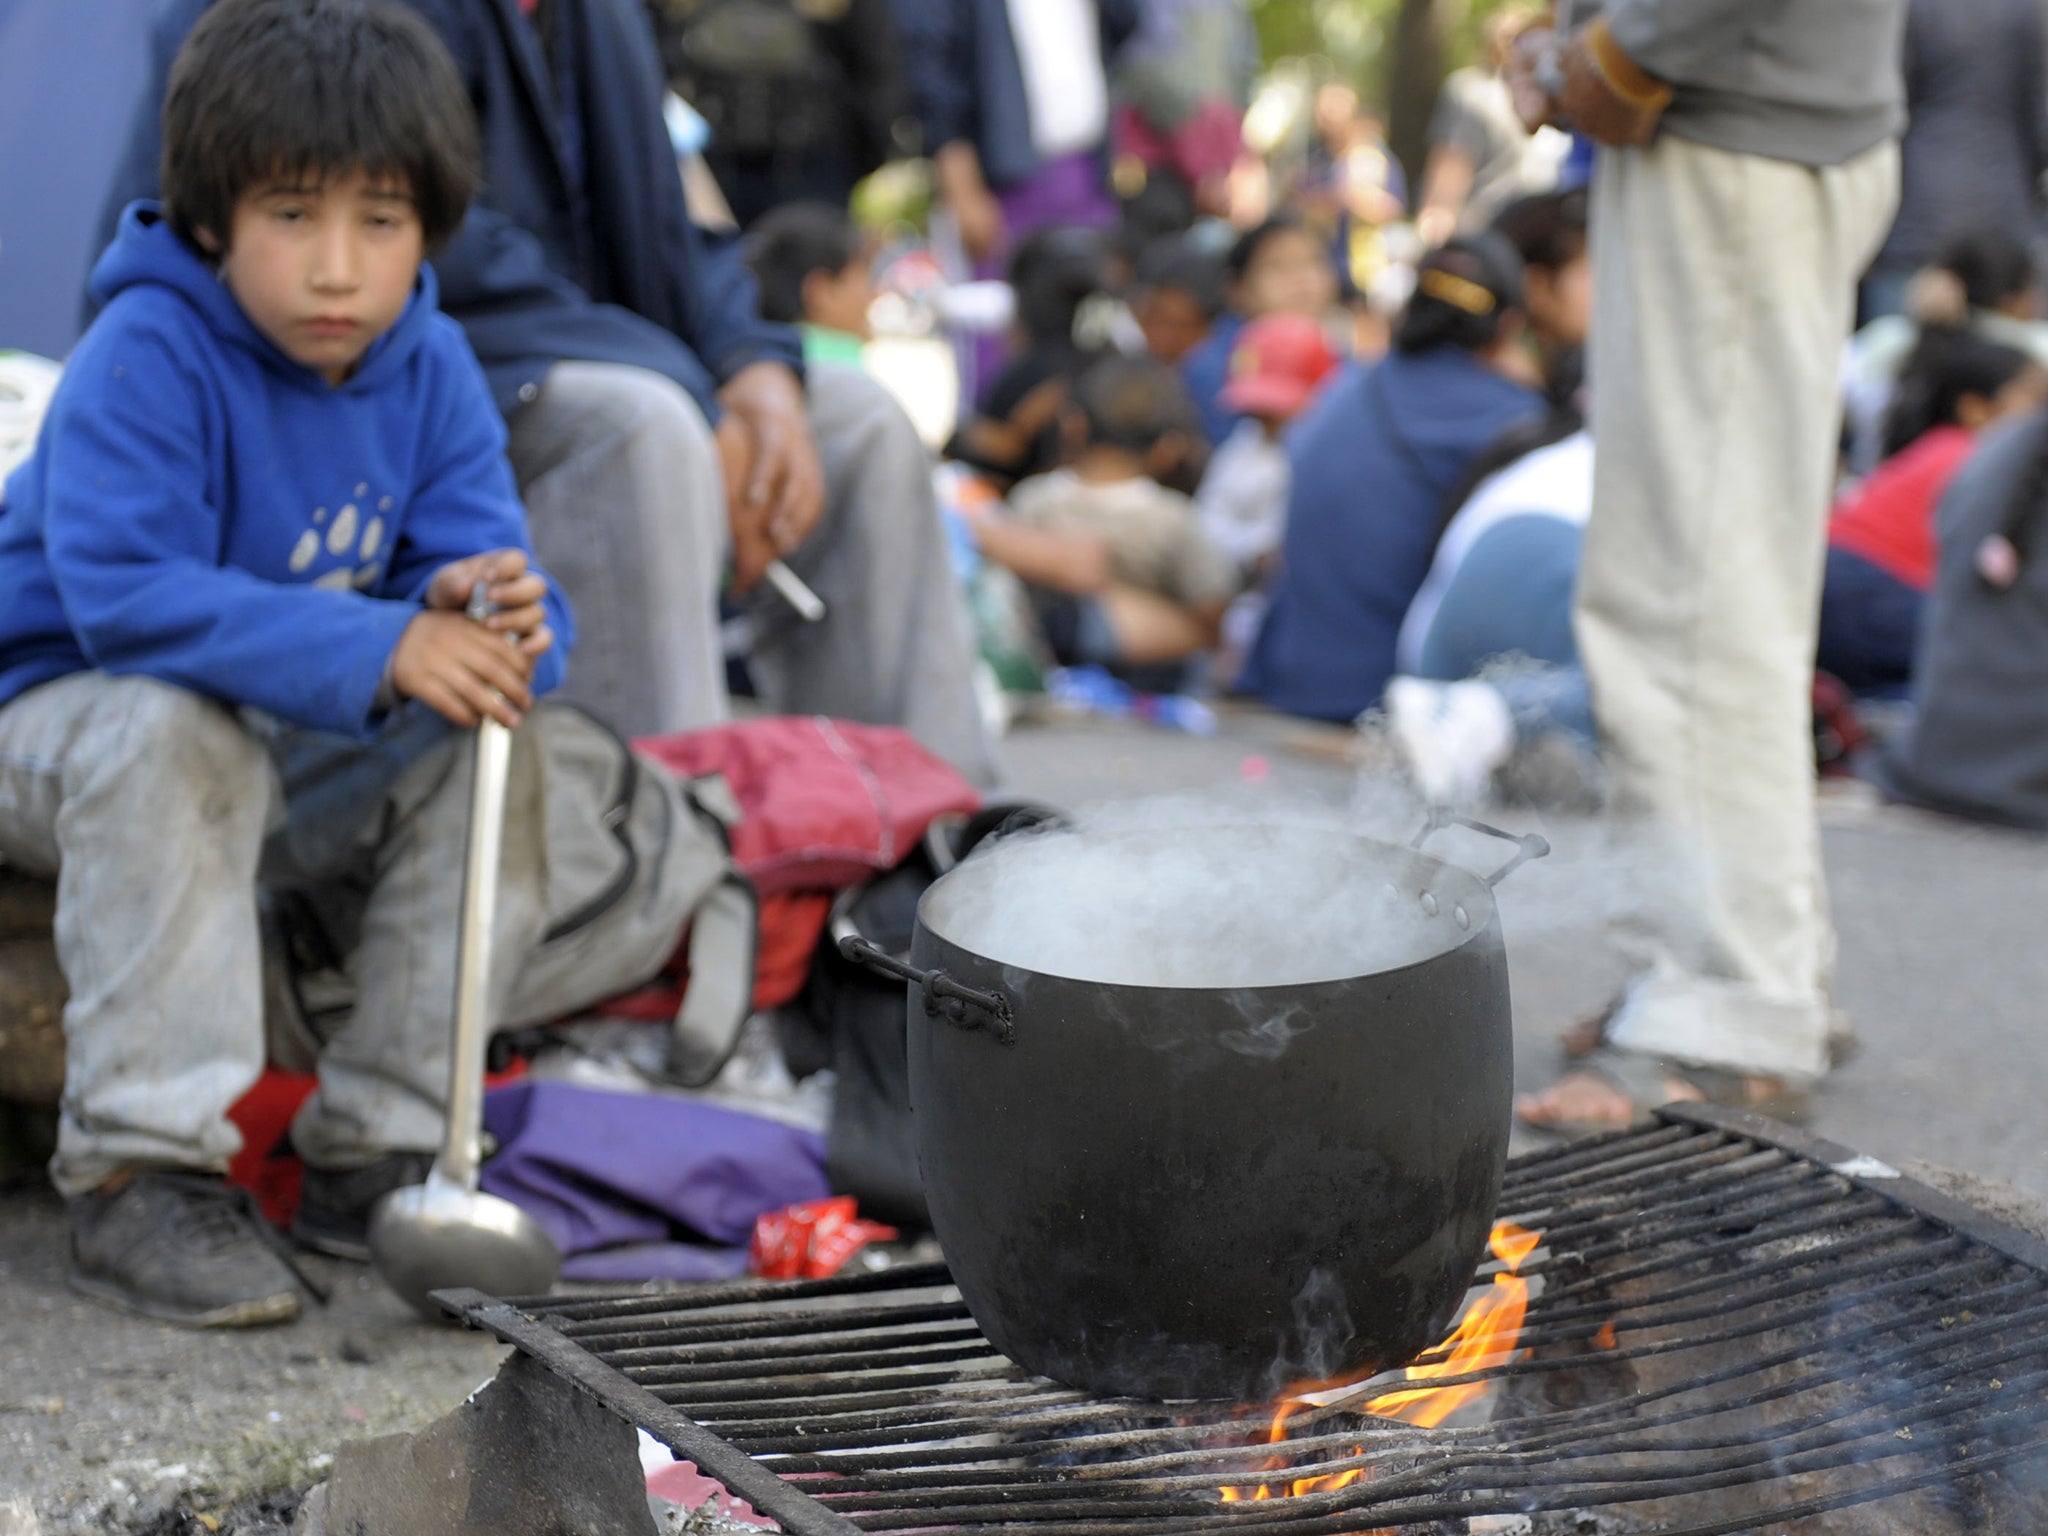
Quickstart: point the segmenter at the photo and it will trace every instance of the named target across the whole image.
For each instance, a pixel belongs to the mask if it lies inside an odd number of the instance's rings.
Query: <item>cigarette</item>
[[[826,606],[817,594],[780,559],[770,561],[765,570],[765,577],[805,622],[812,623],[820,622],[825,616]]]

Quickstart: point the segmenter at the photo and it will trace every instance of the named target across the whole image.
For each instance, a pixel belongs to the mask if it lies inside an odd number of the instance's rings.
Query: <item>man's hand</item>
[[[727,414],[716,434],[726,486],[734,556],[732,586],[743,593],[758,583],[769,561],[793,551],[807,538],[823,513],[826,493],[822,471],[808,425],[803,389],[794,372],[781,364],[764,361],[744,367],[719,390],[719,399]]]
[[[1671,89],[1636,66],[1613,40],[1600,19],[1579,30],[1563,53],[1562,82],[1557,97],[1558,114],[1569,124],[1602,144],[1613,146],[1642,145],[1650,140],[1671,98]]]
[[[402,697],[417,699],[460,728],[472,728],[486,715],[513,729],[533,703],[529,683],[533,661],[522,646],[516,646],[463,614],[429,609],[415,616],[404,630],[391,661],[391,684]]]

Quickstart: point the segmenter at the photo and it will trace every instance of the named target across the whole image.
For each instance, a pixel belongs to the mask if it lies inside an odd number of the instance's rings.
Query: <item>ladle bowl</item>
[[[370,1219],[369,1240],[380,1273],[390,1288],[424,1317],[440,1316],[430,1297],[434,1290],[470,1286],[497,1296],[522,1296],[546,1292],[559,1276],[561,1260],[555,1244],[536,1220],[513,1203],[439,1176],[437,1169],[425,1183],[392,1191],[379,1202]]]

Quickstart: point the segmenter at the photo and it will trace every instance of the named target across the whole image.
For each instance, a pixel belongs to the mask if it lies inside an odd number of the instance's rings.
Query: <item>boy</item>
[[[865,345],[872,335],[868,314],[876,296],[867,244],[848,216],[839,209],[815,202],[790,204],[767,213],[750,228],[745,240],[747,263],[760,289],[760,308],[763,319],[799,326],[807,364],[833,363],[862,368]]]
[[[1221,259],[1199,248],[1185,233],[1160,237],[1145,247],[1135,264],[1129,300],[1132,317],[1143,336],[1148,354],[1163,364],[1177,366],[1206,339],[1223,309]]]
[[[557,1012],[653,973],[682,923],[665,907],[628,935],[615,912],[578,930],[574,954],[545,940],[559,882],[531,829],[562,814],[558,764],[538,771],[550,716],[533,699],[561,681],[570,616],[530,554],[497,415],[460,330],[439,314],[424,255],[456,230],[476,183],[474,122],[459,78],[430,31],[403,9],[366,0],[222,0],[193,32],[174,69],[164,113],[164,206],[133,205],[93,277],[101,312],[67,367],[36,449],[0,503],[0,859],[58,882],[56,941],[68,982],[66,1091],[51,1177],[68,1202],[74,1288],[183,1325],[246,1326],[295,1316],[299,1286],[254,1213],[219,1177],[240,1141],[225,1114],[263,1068],[265,1044],[257,885],[359,894],[355,1013],[323,1043],[319,1087],[292,1128],[307,1169],[303,1234],[331,1250],[359,1252],[369,1204],[419,1177],[441,1132],[467,776],[455,728],[492,716],[517,731],[497,940],[519,974],[493,977],[494,1013]],[[480,585],[499,610],[481,625],[462,611]]]
[[[1199,445],[1200,426],[1173,370],[1148,358],[1112,358],[1096,364],[1080,379],[1064,423],[1072,452],[1070,466],[1024,481],[1011,492],[1007,512],[987,511],[972,519],[982,553],[1029,584],[1048,645],[1062,665],[1103,665],[1150,691],[1178,692],[1187,661],[1215,643],[1221,614],[1237,587],[1236,572],[1202,532],[1190,498],[1163,485]]]
[[[1216,451],[1203,478],[1197,499],[1204,528],[1212,541],[1253,579],[1265,573],[1277,553],[1283,532],[1290,477],[1282,436],[1283,428],[1304,410],[1338,362],[1319,324],[1303,316],[1275,312],[1245,326],[1230,360],[1230,379],[1220,398],[1226,408],[1240,415],[1239,424]]]

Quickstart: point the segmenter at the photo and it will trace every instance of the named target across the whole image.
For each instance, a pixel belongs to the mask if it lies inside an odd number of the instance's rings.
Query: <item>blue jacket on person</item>
[[[434,573],[451,561],[501,547],[531,548],[505,449],[506,433],[461,330],[437,310],[434,274],[426,268],[396,325],[373,343],[355,375],[339,386],[291,359],[256,328],[209,264],[146,203],[130,208],[91,279],[101,312],[71,355],[33,453],[0,493],[0,706],[38,684],[87,669],[148,676],[310,728],[365,737],[376,728],[386,668]],[[536,663],[536,691],[558,687],[573,634],[567,606],[551,585],[546,607],[557,644]]]
[[[688,391],[716,423],[715,388],[750,363],[772,359],[802,373],[802,346],[794,329],[760,319],[756,289],[736,240],[704,232],[690,221],[662,113],[665,83],[653,31],[638,0],[550,0],[553,66],[516,0],[406,0],[434,26],[455,59],[477,112],[483,153],[484,187],[458,235],[435,259],[443,308],[463,324],[503,412],[532,397],[550,366],[564,359],[632,365],[668,376]],[[156,195],[162,103],[171,59],[210,0],[167,0],[154,35],[155,64],[133,123],[106,220],[129,199]]]
[[[1181,376],[1200,417],[1205,435],[1212,446],[1221,446],[1243,417],[1223,403],[1222,395],[1230,380],[1230,358],[1247,322],[1234,311],[1227,310],[1218,315],[1207,336],[1180,361]]]
[[[1506,429],[1543,411],[1541,398],[1455,347],[1441,346],[1413,355],[1394,352],[1372,367],[1349,367],[1329,384],[1288,437],[1292,484],[1279,576],[1270,607],[1239,686],[1287,713],[1348,723],[1378,703],[1395,666],[1395,643],[1408,607],[1427,574],[1449,499],[1479,454]]]
[[[963,140],[975,146],[986,184],[998,189],[1025,181],[1041,167],[1033,142],[1028,97],[1006,0],[894,0],[905,64],[927,154]],[[1105,77],[1110,76],[1112,57],[1137,30],[1142,15],[1139,0],[1096,0]]]

